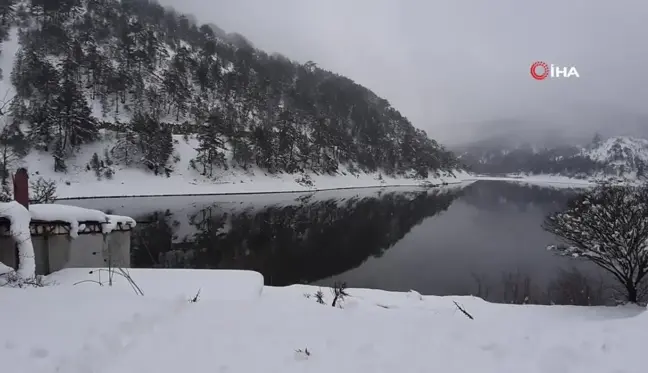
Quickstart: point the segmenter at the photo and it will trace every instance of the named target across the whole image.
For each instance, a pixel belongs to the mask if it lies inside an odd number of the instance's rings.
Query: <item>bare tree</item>
[[[11,144],[10,136],[7,125],[0,129],[0,188],[1,186],[0,194],[7,197],[11,195],[11,177],[12,169],[20,159],[20,155],[16,152]],[[4,117],[0,121],[4,122]],[[5,125],[2,122],[0,125]]]
[[[559,237],[564,244],[560,245],[552,245],[547,248],[561,255],[582,258],[589,260],[613,275],[624,287],[628,301],[634,303],[639,301],[639,290],[648,273],[648,186],[617,186],[601,185],[570,200],[566,209],[548,216],[544,221],[543,228]]]
[[[516,304],[526,304],[541,303],[537,300],[532,301],[532,284],[531,277],[527,274],[522,273],[518,270],[517,272],[513,272],[503,273],[502,279],[503,291],[503,300],[505,303]]]
[[[591,306],[602,305],[606,303],[604,282],[601,278],[597,280],[586,275],[574,267],[569,270],[561,269],[555,279],[550,282],[547,289],[548,296],[552,303],[585,306]]]
[[[56,199],[56,185],[55,181],[51,180],[47,180],[42,177],[40,177],[34,181],[30,182],[31,192],[31,199],[33,203],[53,203]]]

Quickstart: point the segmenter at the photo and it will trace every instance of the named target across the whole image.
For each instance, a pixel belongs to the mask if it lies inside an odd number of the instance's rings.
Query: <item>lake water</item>
[[[547,244],[555,243],[556,239],[541,228],[545,215],[563,207],[576,190],[551,189],[497,181],[480,181],[463,187],[455,186],[425,191],[398,189],[340,191],[309,194],[273,194],[249,196],[198,196],[78,200],[65,203],[131,216],[139,222],[132,239],[132,267],[251,269],[263,273],[267,284],[279,286],[300,283],[330,285],[338,281],[346,282],[348,286],[400,291],[414,290],[429,295],[477,295],[491,301],[513,303],[603,304],[609,297],[609,279],[593,265],[577,260],[554,256],[545,250]]]

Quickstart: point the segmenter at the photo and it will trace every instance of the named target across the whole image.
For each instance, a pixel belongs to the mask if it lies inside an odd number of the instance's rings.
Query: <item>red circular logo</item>
[[[548,64],[542,61],[536,61],[531,65],[530,69],[530,73],[533,78],[537,80],[544,80],[549,74],[550,70]],[[537,70],[541,70],[540,74]]]

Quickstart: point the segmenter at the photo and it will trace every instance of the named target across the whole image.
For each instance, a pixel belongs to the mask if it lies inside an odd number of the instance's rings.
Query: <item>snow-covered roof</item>
[[[104,223],[108,222],[108,216],[103,212],[98,210],[83,208],[75,206],[56,204],[34,204],[29,206],[29,210],[33,221],[56,222],[58,221],[63,222],[77,221],[78,222],[91,222]]]
[[[29,212],[31,216],[31,222],[60,222],[70,226],[70,235],[76,237],[81,226],[89,224],[101,224],[103,233],[108,233],[119,227],[128,228],[135,227],[136,223],[134,219],[126,216],[114,215],[110,215],[98,210],[59,204],[33,204],[29,206]]]

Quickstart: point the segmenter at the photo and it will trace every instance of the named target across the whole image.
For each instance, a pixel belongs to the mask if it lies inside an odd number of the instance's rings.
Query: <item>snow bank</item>
[[[259,272],[239,270],[201,270],[179,269],[127,269],[130,276],[147,297],[166,299],[175,299],[179,298],[190,299],[200,290],[200,298],[219,300],[246,300],[258,298],[262,293],[264,282],[263,277]],[[69,268],[54,273],[46,277],[46,282],[62,285],[71,285],[83,281],[87,281],[76,286],[93,287],[98,287],[97,281],[108,286],[109,276],[108,269]],[[132,294],[133,290],[127,279],[116,273],[113,277],[113,287]]]
[[[97,222],[103,224],[102,229],[103,233],[109,233],[120,224],[131,225],[129,226],[134,227],[136,223],[132,218],[124,216],[114,215],[108,215],[103,212],[98,210],[59,204],[35,204],[30,206],[31,219],[39,221],[53,222],[58,221],[70,224],[70,237],[77,237],[81,222]]]
[[[33,278],[35,275],[35,258],[34,251],[31,239],[30,227],[31,217],[29,211],[19,203],[15,201],[4,203],[0,203],[0,217],[4,217],[10,221],[10,233],[14,240],[18,244],[19,266],[16,272],[17,276],[24,279]],[[0,274],[5,274],[11,272],[11,268],[1,263],[0,264]]]
[[[141,281],[162,281],[158,288],[159,297],[138,296],[126,287],[113,289],[91,284],[54,286],[40,289],[0,289],[4,309],[0,316],[0,359],[5,370],[29,373],[70,372],[137,373],[148,370],[164,373],[187,371],[312,373],[403,372],[429,372],[438,371],[496,373],[523,371],[527,373],[565,372],[608,373],[612,372],[639,373],[645,371],[643,340],[648,321],[645,309],[629,307],[519,306],[489,303],[473,297],[427,297],[414,292],[396,293],[348,288],[349,296],[342,309],[316,303],[315,298],[303,296],[319,289],[311,286],[293,286],[285,288],[264,288],[262,295],[234,302],[211,296],[205,285],[218,282],[239,288],[241,277],[236,271],[199,271],[204,295],[195,304],[187,301],[193,290],[165,292],[165,286],[197,285],[193,272],[160,270],[134,271]],[[475,317],[470,320],[457,310],[455,301]],[[329,289],[322,289],[326,297],[330,296]],[[167,296],[175,294],[182,295],[175,299]]]

